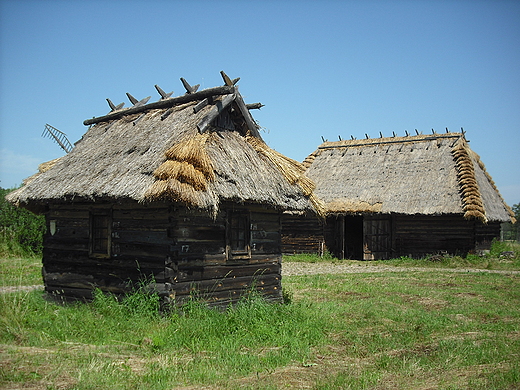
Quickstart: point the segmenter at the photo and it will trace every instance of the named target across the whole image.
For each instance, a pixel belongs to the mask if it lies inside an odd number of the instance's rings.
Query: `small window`
[[[91,214],[90,223],[91,221],[90,230],[90,255],[93,257],[106,258],[110,257],[111,235],[111,218],[108,212],[96,212]]]
[[[233,211],[229,213],[228,224],[228,232],[229,254],[231,258],[250,258],[250,239],[249,216],[247,213]]]

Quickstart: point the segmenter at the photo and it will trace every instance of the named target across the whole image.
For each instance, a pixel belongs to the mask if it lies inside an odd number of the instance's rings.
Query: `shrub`
[[[43,235],[45,231],[45,221],[44,216],[36,215],[25,209],[16,207],[6,201],[5,196],[13,190],[0,188],[0,255],[6,257],[14,256],[37,255],[41,254],[43,246]]]

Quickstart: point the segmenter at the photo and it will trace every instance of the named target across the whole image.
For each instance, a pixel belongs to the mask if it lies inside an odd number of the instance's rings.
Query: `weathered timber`
[[[235,92],[235,87],[222,86],[220,87],[210,88],[194,93],[166,99],[135,107],[131,107],[123,110],[116,111],[100,117],[88,119],[83,122],[86,126],[102,122],[106,122],[111,120],[118,119],[126,115],[141,113],[147,110],[169,108],[173,106],[203,99],[212,96],[230,94]]]
[[[203,266],[195,267],[188,264],[186,267],[179,267],[177,279],[178,282],[187,281],[191,281],[209,279],[231,278],[248,276],[253,277],[260,275],[276,274],[280,275],[280,264],[276,263],[267,264],[263,263],[264,264],[242,265],[237,265]]]
[[[204,212],[166,204],[146,205],[122,203],[94,207],[81,203],[68,207],[62,205],[58,207],[51,206],[48,216],[52,216],[55,229],[54,235],[46,234],[43,258],[45,284],[54,291],[64,290],[83,297],[85,288],[98,288],[106,292],[121,294],[131,291],[139,280],[155,280],[164,290],[161,294],[168,297],[174,293],[180,296],[188,293],[183,283],[198,283],[197,289],[208,294],[216,291],[206,289],[211,284],[217,284],[216,290],[229,292],[222,295],[239,297],[253,284],[262,294],[270,284],[277,284],[270,291],[279,290],[281,256],[280,249],[280,212],[259,207],[252,207],[248,214],[250,219],[250,255],[231,258],[227,252],[227,212],[223,211],[213,218]],[[111,245],[110,258],[98,258],[90,256],[90,215],[93,211],[110,217]],[[172,283],[171,291],[163,287]],[[269,298],[276,301],[276,295]],[[230,279],[223,284],[222,279]]]
[[[216,101],[214,105],[207,115],[200,121],[197,125],[199,132],[203,133],[211,123],[214,120],[220,115],[222,111],[228,107],[235,99],[234,93],[229,95],[225,96],[222,100]]]
[[[154,85],[154,86],[159,94],[160,94],[162,100],[169,98],[170,98],[174,91],[167,93],[163,90],[157,85]]]
[[[251,278],[251,276],[231,278],[226,278],[211,280],[194,281],[175,283],[174,285],[174,289],[177,295],[190,294],[195,292],[202,293],[211,293],[211,294],[222,291],[237,290],[249,289],[257,286],[260,287],[272,285],[280,285],[281,276],[277,275],[261,275]]]
[[[206,98],[202,100],[193,107],[193,112],[196,113],[198,112],[205,107],[210,104],[210,100],[213,100],[210,98]]]
[[[214,307],[223,309],[239,302],[243,299],[247,297],[250,291],[249,289],[243,289],[241,290],[233,290],[214,292],[210,294],[204,293],[192,295],[188,294],[180,295],[176,295],[175,300],[175,306],[181,306],[194,298],[197,299],[203,299],[209,307]],[[276,285],[272,285],[270,286],[265,286],[257,287],[256,291],[260,293],[265,301],[274,303],[283,301],[282,293],[280,287]]]
[[[180,79],[187,92],[187,94],[191,94],[195,93],[198,89],[200,85],[201,84],[199,84],[192,86],[183,78],[181,77]]]
[[[252,103],[246,104],[246,106],[248,110],[256,109],[260,109],[265,106],[263,104],[258,102],[259,103]]]
[[[242,97],[239,92],[236,88],[235,92],[239,98],[235,100],[237,103],[237,105],[245,120],[249,131],[250,131],[251,135],[258,138],[261,138],[259,133],[258,130],[258,126],[254,121],[245,104],[243,101]]]

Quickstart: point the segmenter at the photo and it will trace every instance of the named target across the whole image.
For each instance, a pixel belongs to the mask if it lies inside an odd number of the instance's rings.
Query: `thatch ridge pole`
[[[447,134],[440,134],[425,136],[423,135],[393,138],[394,137],[383,139],[379,138],[379,139],[350,140],[346,140],[331,142],[325,142],[317,148],[319,149],[332,149],[340,147],[363,146],[373,145],[388,144],[392,144],[396,143],[399,144],[407,142],[429,141],[436,140],[442,138],[459,138],[463,135],[460,133],[451,133]]]
[[[162,100],[136,107],[131,107],[127,109],[115,112],[112,112],[106,115],[99,117],[86,120],[82,123],[86,126],[102,122],[118,119],[124,116],[142,112],[152,109],[159,109],[172,107],[172,106],[186,103],[192,101],[205,99],[205,98],[217,95],[221,95],[230,94],[235,92],[236,87],[222,86],[203,90],[195,93],[187,94],[172,98]]]

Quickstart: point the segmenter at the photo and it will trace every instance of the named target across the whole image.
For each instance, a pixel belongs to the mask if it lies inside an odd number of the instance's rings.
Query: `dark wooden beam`
[[[193,108],[194,113],[196,113],[200,111],[203,108],[210,104],[210,98],[207,98],[202,100],[198,103]]]
[[[246,106],[248,110],[255,109],[260,109],[265,106],[264,105],[258,102],[259,103],[256,103],[246,104]]]
[[[173,108],[169,108],[168,110],[161,115],[161,120],[163,120],[167,118],[173,111]]]
[[[163,90],[157,85],[153,86],[155,87],[157,91],[160,95],[162,100],[169,98],[173,94],[173,90],[172,92],[167,93]]]
[[[230,86],[234,86],[240,79],[241,78],[230,79],[228,75],[223,71],[220,72],[220,73],[224,81],[225,85]]]
[[[160,109],[173,107],[173,106],[190,102],[204,99],[211,96],[229,94],[235,92],[235,87],[221,86],[220,87],[210,88],[194,93],[166,99],[136,107],[132,107],[122,110],[116,111],[100,117],[88,119],[83,122],[86,126],[93,124],[120,118],[126,115],[135,114],[151,109]]]
[[[195,93],[198,89],[200,85],[201,84],[194,85],[196,86],[191,86],[185,79],[181,77],[180,79],[187,92],[187,94],[191,94]]]
[[[235,94],[231,94],[226,96],[220,101],[216,101],[214,105],[210,111],[197,125],[197,127],[200,133],[204,132],[214,119],[216,119],[221,112],[235,100]]]
[[[133,105],[135,107],[141,106],[146,104],[149,100],[152,97],[150,96],[149,96],[138,101],[138,100],[129,93],[126,93],[126,94]]]
[[[137,119],[133,121],[133,125],[135,126],[145,115],[145,113],[144,113],[140,115]]]
[[[111,109],[111,111],[116,111],[120,109],[124,106],[125,103],[123,102],[116,106],[111,100],[107,98],[108,99],[106,99]]]
[[[127,92],[126,94],[131,103],[134,105],[137,103],[138,103],[138,99],[137,99],[131,95],[131,94]]]
[[[260,135],[258,130],[258,126],[255,122],[245,104],[242,97],[237,88],[235,94],[236,92],[236,97],[235,101],[240,111],[246,122],[248,129],[254,137],[262,139]]]

